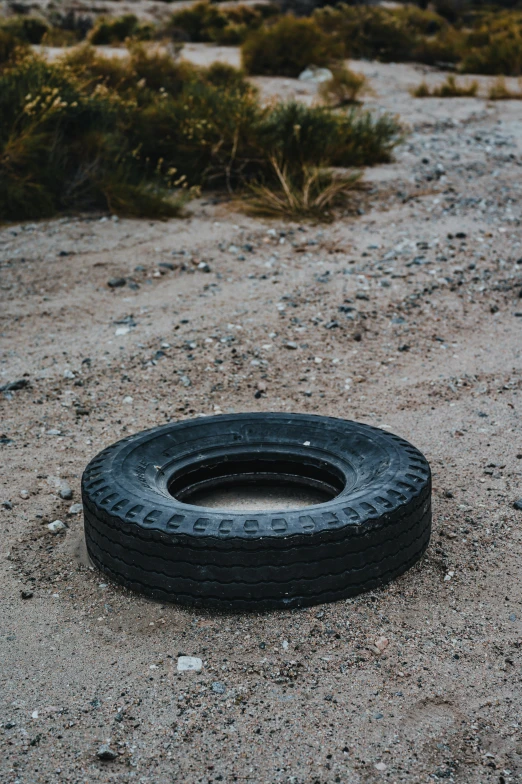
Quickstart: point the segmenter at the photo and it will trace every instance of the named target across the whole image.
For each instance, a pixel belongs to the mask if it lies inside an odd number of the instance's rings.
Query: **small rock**
[[[301,81],[305,81],[317,84],[331,80],[333,77],[332,71],[327,68],[319,68],[314,65],[310,65],[305,70],[301,72],[298,78]]]
[[[522,511],[522,498],[517,500],[513,503],[513,507],[517,510]]]
[[[107,285],[111,288],[116,288],[120,287],[125,286],[127,282],[125,278],[119,277],[121,278],[112,278],[108,280]]]
[[[207,262],[201,262],[197,265],[197,269],[202,272],[206,273],[210,273],[211,269]]]
[[[107,744],[103,744],[105,745],[100,746],[97,752],[98,759],[106,761],[111,761],[117,758],[118,756],[117,752],[113,750]]]
[[[29,495],[29,491],[25,489],[24,489],[20,491],[20,497],[23,499],[28,499],[30,494]]]
[[[64,500],[71,500],[73,496],[73,494],[72,490],[68,484],[67,482],[63,482],[59,490],[59,496]]]
[[[27,600],[32,598],[34,594],[33,591],[29,590],[22,590],[21,593],[21,597],[23,600]]]
[[[515,613],[511,613],[509,616],[509,620],[512,621],[516,621],[517,619],[517,617]]]
[[[66,369],[63,374],[63,377],[67,379],[73,379],[75,378],[75,374],[71,371],[72,370]]]
[[[226,692],[226,688],[224,684],[220,682],[214,682],[212,685],[212,691],[218,694],[223,694]]]
[[[290,350],[295,350],[298,348],[298,344],[292,341],[288,341],[288,342],[284,344],[284,347]]]
[[[188,388],[189,387],[191,386],[191,382],[188,376],[184,375],[180,375],[180,380],[183,386]]]
[[[122,402],[125,404],[132,404],[133,400],[133,397],[131,396],[125,396]]]
[[[190,671],[200,671],[202,668],[202,661],[199,657],[185,656],[179,656],[177,662],[177,672]]]
[[[387,766],[386,764],[382,762],[378,762],[374,766],[377,771],[383,772],[387,770]]]
[[[55,520],[47,525],[48,530],[53,534],[57,534],[62,531],[66,529],[66,528],[65,524],[61,521],[59,520]]]
[[[48,435],[57,436],[61,435],[61,431],[58,429],[53,428],[46,431],[47,436]]]
[[[379,651],[381,653],[386,649],[389,643],[389,641],[386,637],[382,636],[378,638],[377,638],[375,642],[375,646]]]
[[[2,506],[7,510],[12,510],[13,508],[13,506],[11,502],[9,501],[4,501],[3,503],[2,501]]]
[[[29,386],[29,380],[23,378],[18,380],[8,383],[0,387],[0,392],[9,391],[13,391],[22,389]]]

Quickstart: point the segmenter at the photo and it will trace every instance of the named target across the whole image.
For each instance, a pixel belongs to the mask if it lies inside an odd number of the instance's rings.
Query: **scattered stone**
[[[212,685],[212,691],[218,694],[223,694],[226,692],[226,688],[224,684],[220,682],[214,682]]]
[[[211,269],[207,262],[201,262],[197,265],[197,269],[202,272],[206,273],[210,273]]]
[[[31,599],[34,595],[33,591],[29,590],[22,590],[21,593],[21,597],[24,601],[25,600]]]
[[[513,503],[513,507],[517,510],[522,511],[522,498],[517,500]]]
[[[177,672],[190,671],[201,671],[202,667],[202,661],[199,657],[185,656],[179,656],[177,662]]]
[[[112,761],[118,757],[118,753],[110,748],[108,744],[103,744],[105,745],[100,746],[97,752],[98,759],[105,761]]]
[[[65,524],[61,521],[59,520],[55,520],[47,525],[48,530],[53,534],[57,534],[62,531],[66,529],[66,528]]]
[[[188,388],[189,387],[192,385],[189,377],[185,375],[181,375],[180,378],[180,380],[183,386]]]
[[[73,492],[71,488],[67,482],[62,482],[61,486],[59,490],[59,496],[64,500],[71,500],[73,496]]]
[[[303,71],[302,71],[298,77],[299,80],[318,84],[331,80],[333,77],[332,71],[327,68],[320,68],[314,65],[310,65]]]
[[[116,288],[120,287],[125,286],[127,282],[125,278],[120,277],[118,278],[112,278],[108,280],[107,285],[111,288]]]
[[[374,765],[375,769],[380,772],[383,772],[387,770],[387,766],[386,764],[382,762],[379,762]]]
[[[20,497],[23,499],[28,499],[30,494],[29,495],[29,491],[25,489],[24,489],[20,491]]]
[[[52,428],[48,430],[47,429],[46,434],[49,435],[53,436],[57,436],[61,435],[61,431],[60,430],[55,428]]]
[[[13,391],[20,390],[29,386],[29,380],[24,378],[11,382],[10,382],[0,387],[0,392]]]
[[[13,504],[9,501],[4,501],[3,503],[2,501],[2,506],[7,510],[12,510],[13,508]]]
[[[298,344],[292,341],[288,341],[288,342],[284,344],[284,347],[290,350],[295,350],[298,348]]]
[[[511,613],[509,616],[509,620],[512,621],[516,621],[517,619],[517,617],[515,613]]]
[[[81,513],[83,508],[81,503],[75,503],[69,508],[68,513],[71,514],[75,515]]]
[[[122,402],[125,404],[132,404],[133,400],[133,397],[131,396],[125,396]]]

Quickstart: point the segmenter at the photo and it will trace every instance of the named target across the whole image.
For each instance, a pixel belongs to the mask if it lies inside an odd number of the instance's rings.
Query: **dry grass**
[[[247,203],[249,212],[261,216],[277,218],[298,219],[329,220],[333,217],[332,209],[346,201],[347,194],[355,189],[361,177],[360,171],[347,174],[335,173],[328,169],[318,167],[304,168],[298,177],[289,173],[288,168],[279,164],[274,156],[270,160],[278,182],[273,186],[255,183],[250,185],[251,198]]]
[[[448,75],[444,83],[430,90],[429,86],[423,81],[415,88],[410,91],[413,97],[421,98],[430,97],[440,97],[444,98],[457,97],[476,97],[478,90],[478,83],[474,81],[470,83],[458,83],[454,75]]]
[[[491,86],[488,93],[488,98],[493,101],[502,100],[522,100],[522,80],[518,81],[519,86],[519,90],[511,90],[507,85],[504,77],[499,77]]]
[[[320,84],[318,92],[320,96],[327,105],[334,107],[342,107],[347,105],[356,103],[361,95],[368,90],[367,81],[365,76],[354,72],[345,66],[333,66],[331,69],[333,75],[331,79]]]

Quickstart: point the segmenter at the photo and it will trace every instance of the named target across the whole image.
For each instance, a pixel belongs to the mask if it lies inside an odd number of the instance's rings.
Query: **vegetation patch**
[[[309,65],[326,66],[342,58],[344,53],[344,46],[317,25],[313,19],[296,18],[290,15],[279,19],[272,24],[249,34],[242,47],[242,63],[247,73],[257,75],[270,75],[296,77]]]
[[[354,168],[388,161],[402,134],[397,120],[387,115],[375,116],[358,108],[342,114],[325,107],[308,107],[293,102],[261,106],[255,89],[239,71],[222,64],[200,69],[157,50],[134,42],[125,58],[104,57],[88,44],[72,50],[54,64],[15,48],[9,60],[0,68],[0,215],[13,220],[44,217],[66,210],[108,209],[119,214],[164,217],[179,214],[192,188],[218,187],[241,193],[250,184],[280,188],[282,175],[294,188],[306,190],[308,203],[316,202],[330,175],[316,173],[334,167]],[[332,177],[329,205],[338,186]]]
[[[477,97],[478,85],[476,81],[464,83],[458,83],[455,75],[448,75],[445,81],[439,86],[435,87],[430,90],[429,86],[423,81],[414,89],[410,92],[413,96],[418,98],[431,97],[440,97],[444,98],[453,97]]]

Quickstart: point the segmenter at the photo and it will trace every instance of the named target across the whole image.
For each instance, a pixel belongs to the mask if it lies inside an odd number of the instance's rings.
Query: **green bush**
[[[518,11],[485,15],[478,23],[475,29],[467,35],[463,48],[463,56],[460,71],[467,73],[498,75],[508,75],[517,76],[522,74],[522,13]]]
[[[242,47],[242,63],[247,73],[261,75],[272,75],[296,77],[309,65],[324,66],[343,57],[344,45],[322,30],[312,19],[296,18],[290,15],[281,18],[274,23],[249,34]]]
[[[163,33],[177,40],[187,40],[193,42],[212,42],[223,45],[233,45],[240,44],[249,32],[257,29],[262,25],[263,21],[278,12],[277,7],[270,4],[250,6],[242,4],[221,8],[207,0],[203,0],[194,5],[183,9],[173,14],[163,29]]]
[[[7,219],[37,218],[72,209],[109,209],[127,214],[166,216],[180,213],[180,191],[193,186],[236,187],[252,181],[267,185],[278,183],[274,162],[296,188],[316,168],[362,166],[388,160],[401,132],[396,120],[388,116],[375,117],[361,110],[339,115],[326,108],[310,108],[296,103],[261,106],[256,91],[238,71],[219,64],[203,69],[173,60],[162,54],[133,44],[128,58],[113,59],[101,56],[89,46],[80,47],[53,64],[32,55],[13,58],[0,73],[0,214]],[[313,182],[326,188],[328,178],[314,176]],[[338,188],[332,181],[331,195]]]
[[[409,6],[392,9],[376,6],[352,6],[342,5],[336,8],[329,7],[316,11],[313,17],[318,26],[335,40],[341,42],[348,57],[375,59],[387,62],[394,61],[398,62],[416,60],[416,50],[426,37],[438,35],[448,26],[445,20],[433,12]]]
[[[122,42],[129,38],[134,38],[140,40],[150,40],[154,34],[154,27],[150,24],[142,24],[134,14],[128,14],[123,16],[114,18],[105,18],[101,17],[89,33],[88,38],[89,42],[94,45],[108,45]]]
[[[0,68],[14,56],[16,50],[22,48],[27,48],[18,39],[8,32],[0,28]]]
[[[48,23],[39,17],[25,16],[17,16],[4,19],[0,21],[0,28],[5,32],[10,34],[20,41],[29,44],[36,45],[40,44],[44,36],[49,29]]]

